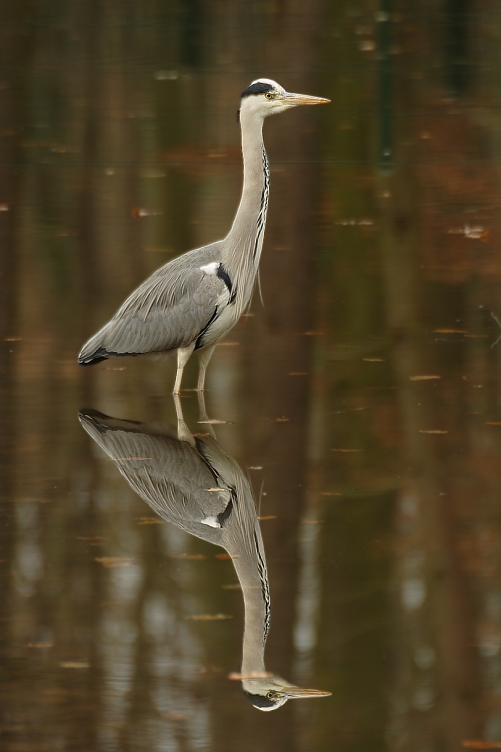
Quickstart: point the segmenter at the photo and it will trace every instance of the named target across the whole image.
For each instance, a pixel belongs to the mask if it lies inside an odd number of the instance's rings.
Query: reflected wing
[[[79,360],[81,364],[88,364],[111,355],[130,355],[165,351],[179,347],[186,347],[196,339],[216,314],[218,308],[229,300],[229,292],[223,281],[216,276],[204,273],[199,267],[217,259],[220,249],[220,242],[203,249],[198,249],[174,260],[159,269],[144,282],[131,294],[108,324],[89,340],[80,353]]]
[[[221,522],[233,495],[231,490],[218,482],[214,473],[195,448],[188,443],[166,436],[154,436],[142,433],[137,429],[122,429],[117,425],[123,421],[113,420],[113,427],[106,417],[93,412],[79,415],[82,425],[91,436],[114,461],[122,474],[133,488],[160,516],[199,537],[221,545],[220,538]]]

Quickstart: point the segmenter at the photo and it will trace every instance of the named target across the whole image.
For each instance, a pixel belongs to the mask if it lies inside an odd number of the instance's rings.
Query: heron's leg
[[[199,352],[199,375],[197,387],[197,392],[202,392],[204,388],[206,369],[214,351],[215,345],[203,349]]]
[[[194,343],[184,348],[178,348],[177,355],[177,370],[175,383],[173,391],[173,394],[177,395],[180,391],[183,372],[184,368],[192,353],[196,344]]]
[[[204,421],[208,420],[208,417],[206,409],[205,400],[205,396],[203,391],[197,391],[198,404],[199,412],[199,418]]]

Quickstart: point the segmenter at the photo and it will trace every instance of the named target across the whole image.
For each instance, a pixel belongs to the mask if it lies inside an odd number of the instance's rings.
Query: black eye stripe
[[[242,93],[241,97],[243,98],[252,95],[264,93],[274,90],[272,85],[262,82],[257,82],[252,84]]]

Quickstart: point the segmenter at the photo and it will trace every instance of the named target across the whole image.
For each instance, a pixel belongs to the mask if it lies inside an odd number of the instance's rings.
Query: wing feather
[[[191,344],[208,323],[226,291],[225,283],[216,276],[204,273],[199,267],[211,261],[217,261],[220,254],[220,242],[204,248],[195,250],[170,262],[156,271],[130,295],[110,321],[86,343],[79,356],[80,363],[89,363],[96,359],[105,357],[109,354],[122,355],[143,354],[149,352],[161,352]]]

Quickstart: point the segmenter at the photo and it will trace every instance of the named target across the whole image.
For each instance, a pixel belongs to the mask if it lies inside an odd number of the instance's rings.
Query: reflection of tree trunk
[[[430,703],[436,708],[436,733],[449,750],[457,749],[465,738],[477,738],[481,729],[479,669],[474,654],[474,626],[469,606],[469,595],[458,557],[456,534],[458,522],[453,500],[444,492],[443,461],[435,444],[441,440],[439,436],[426,435],[420,431],[443,429],[437,401],[432,398],[433,388],[432,382],[409,381],[412,376],[435,373],[419,333],[422,306],[420,300],[417,253],[417,237],[408,185],[398,171],[393,178],[381,182],[383,230],[383,273],[385,278],[388,322],[395,336],[393,359],[405,435],[404,465],[409,468],[405,496],[412,500],[415,510],[409,554],[424,557],[422,570],[419,574],[407,572],[403,561],[399,563],[401,589],[418,580],[428,597],[422,605],[409,606],[404,622],[412,649],[412,633],[420,630],[418,623],[426,621],[436,652],[436,699]],[[409,729],[410,748],[414,748],[417,736]],[[423,722],[419,717],[416,721],[418,728]]]
[[[2,25],[0,33],[0,68],[2,75],[0,90],[0,197],[1,208],[0,215],[0,385],[1,417],[0,444],[0,485],[1,491],[0,510],[3,517],[7,512],[10,519],[12,511],[6,510],[4,505],[11,504],[14,485],[15,423],[13,394],[14,388],[14,359],[13,350],[16,345],[5,340],[17,336],[17,265],[18,251],[16,239],[16,220],[19,209],[18,180],[15,166],[20,156],[20,99],[16,71],[23,49],[18,40],[13,37],[11,30],[18,21],[17,5],[10,4],[3,8]],[[10,628],[10,616],[7,609],[12,607],[12,582],[11,571],[14,540],[9,528],[4,521],[0,543],[0,557],[4,560],[0,567],[0,589],[2,593],[0,612],[0,631],[2,644],[6,644],[6,633]],[[9,709],[4,707],[6,719],[9,715]]]

